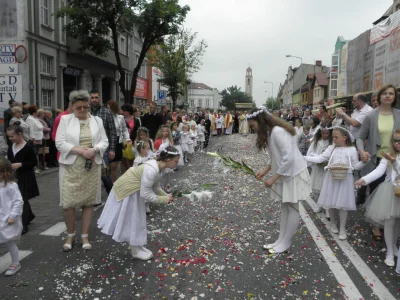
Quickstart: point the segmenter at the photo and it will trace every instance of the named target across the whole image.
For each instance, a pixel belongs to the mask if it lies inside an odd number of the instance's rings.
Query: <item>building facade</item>
[[[222,101],[222,97],[217,89],[210,87],[203,83],[192,82],[188,87],[188,110],[195,112],[201,108],[216,110],[220,109],[220,102]]]
[[[57,18],[53,15],[57,10],[67,5],[67,0],[13,0],[0,0],[0,6],[8,13],[7,30],[0,30],[1,44],[9,44],[25,48],[27,53],[27,61],[18,64],[18,78],[22,83],[22,89],[16,100],[38,105],[41,108],[52,110],[65,107],[68,101],[68,96],[71,91],[77,89],[91,90],[95,89],[99,91],[104,102],[113,99],[121,103],[125,101],[124,96],[120,90],[118,81],[120,77],[117,67],[114,51],[110,50],[106,57],[99,57],[89,51],[82,53],[78,51],[79,45],[78,41],[66,35],[62,27],[67,24],[67,18]],[[131,32],[125,32],[118,37],[120,57],[126,73],[126,87],[130,86],[133,70],[137,63],[142,44],[140,37],[133,28]],[[151,72],[145,63],[140,70],[135,94],[134,103],[140,106],[146,106],[150,95],[148,82],[151,78]]]

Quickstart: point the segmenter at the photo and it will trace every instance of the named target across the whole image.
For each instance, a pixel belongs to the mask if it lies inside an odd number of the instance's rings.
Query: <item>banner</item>
[[[342,47],[341,61],[340,74],[339,73],[340,81],[339,79],[340,85],[340,90],[339,88],[340,93],[339,96],[347,95],[348,94],[347,87],[347,70],[348,50],[348,44],[347,44]]]
[[[389,38],[385,39],[388,42],[386,54],[385,69],[385,77],[384,79],[385,83],[390,83],[396,86],[400,86],[400,30],[392,32]]]
[[[137,81],[136,85],[136,89],[134,95],[134,97],[146,99],[148,99],[148,81],[145,79],[138,77],[137,77],[136,81]]]
[[[380,41],[391,35],[391,33],[398,30],[400,26],[400,11],[397,11],[386,19],[372,28],[371,30],[370,39],[370,43],[371,45]]]
[[[385,70],[385,64],[387,48],[388,44],[388,40],[384,39],[375,44],[375,48],[374,63],[374,67],[373,90],[377,90],[381,88],[384,84]]]

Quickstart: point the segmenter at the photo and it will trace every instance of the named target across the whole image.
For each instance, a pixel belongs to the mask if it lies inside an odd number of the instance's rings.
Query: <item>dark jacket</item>
[[[135,141],[137,135],[137,131],[140,126],[141,122],[140,122],[139,118],[135,117],[134,120],[134,127],[130,134],[130,138],[132,142]]]
[[[149,137],[154,140],[155,140],[155,137],[158,130],[162,124],[162,118],[160,114],[156,113],[154,114],[146,113],[143,117],[142,122],[142,126],[146,127],[149,131]]]
[[[211,121],[210,119],[206,119],[204,123],[205,128],[206,132],[206,133],[210,133],[211,125]]]
[[[11,108],[9,108],[5,110],[3,114],[4,114],[4,132],[6,132],[6,131],[9,126],[10,120],[11,120],[13,116],[12,117],[12,112]]]

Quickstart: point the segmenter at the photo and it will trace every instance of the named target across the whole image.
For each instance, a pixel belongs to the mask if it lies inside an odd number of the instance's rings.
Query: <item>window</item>
[[[330,85],[330,96],[334,97],[337,96],[338,92],[338,87],[337,89],[338,84],[337,83],[337,79],[333,79],[331,76]]]
[[[54,97],[55,83],[55,79],[51,78],[43,77],[41,77],[41,107],[52,107],[52,101]]]
[[[53,58],[50,56],[49,56],[42,54],[41,57],[40,67],[40,71],[42,74],[51,75],[52,75],[52,68]]]
[[[195,106],[194,99],[190,99],[190,107],[194,107]]]
[[[64,29],[67,24],[66,20],[68,19],[66,17],[62,17],[60,21],[61,23],[61,40],[62,42],[66,42],[66,33]],[[66,1],[62,1],[61,3],[61,7],[64,8],[66,7]]]
[[[250,85],[250,78],[248,78],[248,85]]]
[[[41,0],[41,22],[43,25],[50,26],[49,17],[49,0]]]
[[[199,99],[198,100],[198,106],[196,107],[203,107],[203,102],[201,98]]]
[[[338,73],[339,61],[339,50],[337,50],[332,56],[332,64],[331,71],[329,72],[334,73]]]
[[[127,49],[126,45],[126,41],[125,37],[121,36],[120,35],[118,42],[119,53],[120,53],[124,55],[126,55]]]
[[[209,108],[210,106],[210,99],[206,99],[206,108]]]

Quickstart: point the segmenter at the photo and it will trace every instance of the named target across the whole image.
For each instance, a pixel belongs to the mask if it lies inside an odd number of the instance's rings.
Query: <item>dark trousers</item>
[[[35,217],[35,216],[32,211],[31,207],[28,200],[24,200],[23,210],[22,215],[22,223],[24,227],[29,225],[29,224]]]
[[[210,132],[206,132],[205,135],[204,149],[205,148],[207,148],[209,141],[210,136]]]

